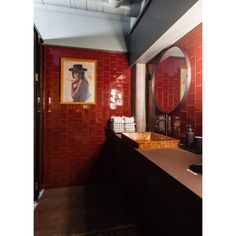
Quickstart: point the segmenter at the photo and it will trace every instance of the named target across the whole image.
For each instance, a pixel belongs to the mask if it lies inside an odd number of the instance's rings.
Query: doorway
[[[34,201],[37,201],[39,196],[40,187],[43,183],[43,100],[44,96],[43,91],[43,40],[40,34],[35,26],[34,27],[34,83]]]

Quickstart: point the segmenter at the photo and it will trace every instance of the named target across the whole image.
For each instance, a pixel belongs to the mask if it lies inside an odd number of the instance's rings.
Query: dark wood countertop
[[[202,163],[202,159],[201,155],[194,154],[188,151],[184,150],[180,148],[171,148],[167,149],[136,149],[147,158],[166,172],[193,192],[202,198],[202,175],[200,174],[195,175],[187,170],[191,164],[198,164]]]
[[[167,148],[159,149],[135,149],[145,157],[163,170],[182,184],[200,197],[202,197],[202,175],[200,174],[195,175],[187,170],[191,164],[202,164],[202,156],[198,154],[195,154],[180,148]],[[117,134],[117,136],[121,138],[121,135]]]

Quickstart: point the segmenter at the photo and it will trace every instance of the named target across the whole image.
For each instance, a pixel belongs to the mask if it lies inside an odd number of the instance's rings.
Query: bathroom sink
[[[189,166],[189,169],[194,172],[197,173],[203,174],[202,173],[202,164],[193,164]]]
[[[170,137],[156,133],[152,132],[135,132],[131,133],[122,133],[121,135],[122,139],[126,140],[127,142],[136,148],[140,149],[151,148],[171,148],[178,147],[180,142],[180,140]]]

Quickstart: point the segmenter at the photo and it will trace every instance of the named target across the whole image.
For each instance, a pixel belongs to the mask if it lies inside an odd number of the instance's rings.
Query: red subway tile
[[[114,82],[114,75],[123,72],[126,76],[124,94],[126,107],[119,107],[120,115],[130,116],[131,112],[130,102],[131,76],[131,69],[128,65],[127,57],[125,53],[110,52],[99,50],[72,48],[68,48],[49,46],[44,46],[44,61],[45,69],[44,74],[45,82],[44,86],[46,98],[52,97],[53,101],[51,108],[51,112],[48,112],[49,107],[47,103],[45,105],[44,128],[44,154],[45,182],[43,186],[48,188],[71,185],[85,184],[92,180],[94,184],[100,181],[96,173],[92,177],[88,177],[90,171],[84,167],[91,165],[91,161],[98,155],[98,151],[105,140],[104,126],[105,127],[109,118],[113,114],[109,112],[109,84]],[[74,105],[60,104],[60,70],[59,63],[61,57],[74,57],[97,60],[97,104],[94,106],[89,106],[89,109],[85,109],[80,105]],[[113,178],[108,172],[106,181]]]

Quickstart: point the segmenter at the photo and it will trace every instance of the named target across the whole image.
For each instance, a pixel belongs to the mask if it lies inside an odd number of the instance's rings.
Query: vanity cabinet
[[[108,140],[110,147],[110,157],[112,160],[113,169],[116,174],[123,185],[131,204],[132,205],[140,223],[141,230],[144,236],[190,236],[198,236],[202,235],[202,198],[164,170],[144,156],[140,151],[131,146],[117,135],[111,132],[108,132]]]

